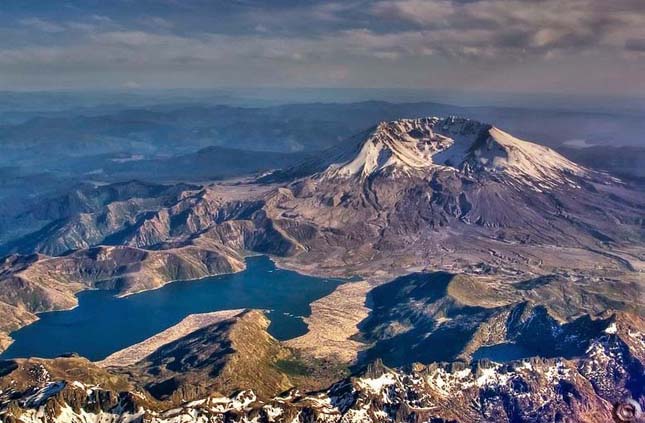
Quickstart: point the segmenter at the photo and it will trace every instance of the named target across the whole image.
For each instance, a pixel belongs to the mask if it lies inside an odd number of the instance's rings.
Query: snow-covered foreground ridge
[[[417,365],[397,370],[388,368],[378,361],[356,376],[338,382],[326,390],[315,393],[302,393],[295,388],[268,400],[259,399],[252,391],[241,391],[229,397],[216,395],[171,406],[165,406],[136,391],[116,392],[103,388],[100,383],[90,385],[76,381],[55,381],[43,366],[36,369],[40,385],[21,393],[9,388],[0,393],[0,420],[6,423],[20,422],[29,423],[114,423],[147,422],[164,423],[197,422],[399,422],[407,421],[456,422],[609,422],[616,405],[642,393],[642,360],[645,349],[645,336],[624,325],[613,324],[591,343],[584,356],[574,359],[555,358],[551,359],[531,358],[504,364],[487,361],[464,363]]]
[[[580,175],[587,171],[549,148],[516,138],[496,127],[483,123],[463,118],[453,117],[443,118],[429,117],[416,119],[404,119],[380,123],[363,143],[357,155],[346,162],[332,165],[327,171],[328,176],[356,176],[366,177],[382,171],[407,174],[448,167],[465,172],[478,170],[493,173],[502,173],[518,179],[548,185],[555,182],[561,182],[568,175]]]

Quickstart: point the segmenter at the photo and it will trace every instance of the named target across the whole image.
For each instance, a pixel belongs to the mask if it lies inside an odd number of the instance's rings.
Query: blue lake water
[[[498,362],[506,362],[526,358],[537,355],[537,354],[525,348],[513,343],[503,343],[495,345],[481,347],[474,352],[472,356],[473,360],[487,359]]]
[[[111,291],[86,291],[78,294],[79,304],[74,310],[43,313],[39,315],[40,320],[12,334],[15,341],[0,357],[11,358],[34,356],[48,358],[71,352],[75,352],[92,360],[100,360],[114,352],[141,341],[174,325],[190,314],[230,309],[251,308],[270,310],[268,316],[271,321],[269,332],[280,340],[290,339],[306,333],[308,328],[301,318],[311,314],[310,303],[331,293],[342,281],[305,276],[295,272],[277,269],[267,256],[257,256],[246,259],[247,269],[243,272],[206,278],[195,281],[174,282],[156,290],[141,293],[117,299]]]

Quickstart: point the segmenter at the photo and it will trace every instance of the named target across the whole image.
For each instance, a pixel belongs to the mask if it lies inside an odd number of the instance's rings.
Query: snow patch
[[[43,387],[37,390],[32,394],[27,396],[23,401],[23,406],[27,408],[35,408],[45,403],[47,399],[57,394],[66,386],[66,382],[62,381],[58,381],[54,382],[49,382]]]
[[[605,333],[610,334],[616,334],[617,332],[617,327],[615,322],[613,323],[611,323],[604,331]]]
[[[375,379],[371,378],[361,378],[358,382],[358,384],[361,388],[366,389],[374,393],[379,393],[384,387],[392,385],[396,382],[394,375],[387,373]]]

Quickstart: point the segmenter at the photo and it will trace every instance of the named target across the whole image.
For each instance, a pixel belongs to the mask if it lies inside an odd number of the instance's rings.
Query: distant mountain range
[[[141,155],[148,160],[160,154],[171,156],[192,153],[202,148],[215,146],[246,150],[282,152],[319,151],[331,147],[380,121],[406,117],[412,118],[430,115],[457,115],[485,121],[492,121],[523,138],[540,140],[544,144],[555,147],[573,139],[584,139],[589,145],[642,146],[640,135],[645,130],[641,116],[628,113],[618,114],[562,111],[552,112],[540,110],[492,107],[462,107],[428,102],[397,104],[373,101],[347,104],[299,104],[258,108],[225,106],[170,104],[131,109],[114,110],[76,115],[45,112],[24,122],[0,126],[0,143],[4,153],[0,161],[0,166],[40,166],[39,171],[73,172],[77,165],[79,172],[88,172],[102,167],[81,166],[80,158],[92,159],[107,155]]]

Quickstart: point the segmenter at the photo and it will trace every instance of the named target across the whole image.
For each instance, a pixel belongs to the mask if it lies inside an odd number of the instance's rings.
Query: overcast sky
[[[212,0],[111,0],[45,1],[0,0],[0,89],[127,88],[196,88],[265,86],[285,87],[400,87],[518,92],[603,93],[645,95],[645,0],[384,0],[380,1]]]

